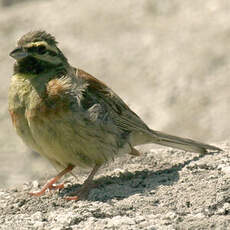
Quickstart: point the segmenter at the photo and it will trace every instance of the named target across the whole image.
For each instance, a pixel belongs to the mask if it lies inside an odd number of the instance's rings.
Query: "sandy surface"
[[[36,1],[0,0],[0,128],[0,186],[1,190],[0,203],[2,217],[0,228],[11,229],[14,224],[18,224],[14,229],[56,229],[101,229],[123,229],[174,229],[226,229],[229,222],[229,145],[230,127],[229,123],[230,105],[230,80],[229,76],[230,70],[230,1],[211,0],[207,1],[199,0],[190,1],[178,0],[128,0],[124,1],[90,0],[83,1],[69,0]],[[98,187],[91,192],[89,200],[76,203],[66,202],[61,198],[62,193],[49,195],[38,199],[30,199],[25,192],[32,189],[35,180],[42,184],[55,173],[49,163],[27,149],[16,135],[11,125],[7,109],[7,95],[13,61],[8,55],[15,45],[17,39],[23,34],[33,29],[44,29],[56,36],[60,46],[72,64],[85,70],[103,81],[125,100],[132,109],[145,120],[150,127],[180,136],[188,137],[222,146],[226,151],[219,154],[213,154],[197,159],[195,154],[166,149],[157,149],[153,146],[141,147],[142,157],[130,160],[130,156],[125,156],[101,171],[98,176]],[[77,180],[67,179],[71,184],[82,183],[87,173],[77,170]]]

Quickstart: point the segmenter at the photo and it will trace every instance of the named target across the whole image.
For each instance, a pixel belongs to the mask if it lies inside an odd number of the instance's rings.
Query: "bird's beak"
[[[11,51],[9,55],[13,58],[17,60],[20,60],[28,56],[28,52],[26,51],[22,48],[18,48],[14,49],[12,52]]]

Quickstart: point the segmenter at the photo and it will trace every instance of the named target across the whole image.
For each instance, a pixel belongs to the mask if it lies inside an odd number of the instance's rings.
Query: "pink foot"
[[[74,167],[73,165],[70,165],[62,171],[55,177],[53,178],[46,184],[45,185],[39,192],[33,192],[29,193],[29,195],[34,196],[40,196],[44,194],[48,189],[51,190],[63,189],[64,188],[64,184],[62,183],[63,184],[54,185],[62,176],[71,171]]]
[[[47,190],[54,190],[63,189],[64,187],[64,183],[56,185],[53,184],[57,181],[55,179],[57,178],[54,178],[52,179],[38,192],[30,192],[29,195],[34,196],[39,196],[43,195],[46,191]]]

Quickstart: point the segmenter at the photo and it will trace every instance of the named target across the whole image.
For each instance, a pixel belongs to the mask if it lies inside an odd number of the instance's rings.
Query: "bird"
[[[151,129],[145,123],[113,90],[104,83],[80,68],[73,67],[63,53],[58,47],[58,43],[53,35],[43,30],[26,32],[17,42],[17,46],[9,54],[15,61],[9,89],[9,113],[16,132],[27,146],[49,160],[59,173],[44,185],[40,191],[29,193],[33,196],[42,196],[47,190],[64,188],[64,184],[56,184],[64,174],[71,173],[75,167],[90,168],[91,172],[79,190],[74,191],[65,198],[69,200],[76,200],[85,199],[93,185],[93,178],[101,166],[117,157],[126,154],[137,156],[142,155],[135,147],[139,145],[151,143],[197,153],[204,154],[210,151],[222,151],[218,147],[190,139],[175,136]]]

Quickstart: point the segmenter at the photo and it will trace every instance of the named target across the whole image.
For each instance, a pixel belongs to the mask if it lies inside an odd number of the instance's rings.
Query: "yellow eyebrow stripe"
[[[51,47],[47,42],[43,41],[39,41],[37,42],[32,42],[26,45],[25,47],[28,48],[33,47],[37,47],[41,45],[44,45],[47,49],[52,51],[56,53],[59,51],[54,47]]]

